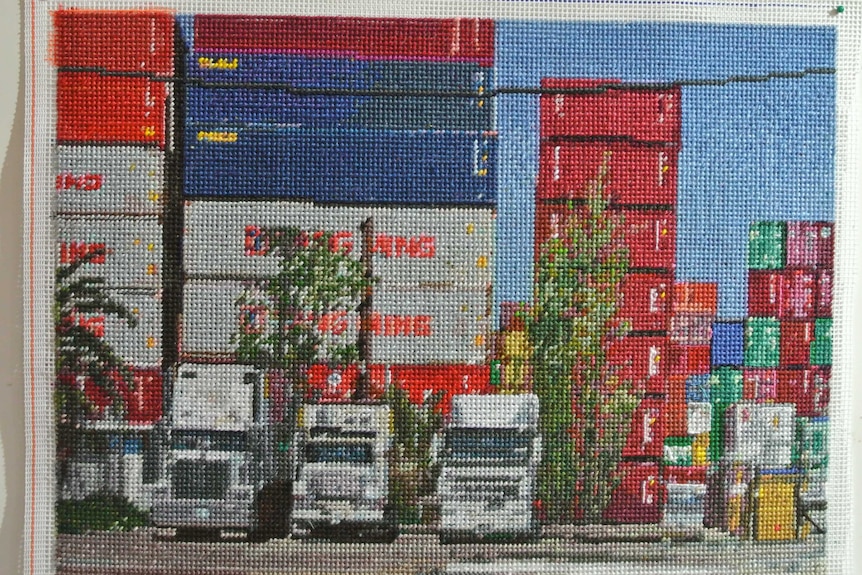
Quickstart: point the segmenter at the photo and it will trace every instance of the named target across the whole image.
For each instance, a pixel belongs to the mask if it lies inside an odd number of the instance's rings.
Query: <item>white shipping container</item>
[[[727,411],[726,417],[727,429],[727,439],[726,452],[729,460],[769,468],[782,468],[791,466],[791,455],[795,424],[795,404],[772,404],[740,403],[731,406]]]
[[[57,146],[55,179],[56,203],[55,208],[57,213],[78,213],[144,214],[155,215],[162,213],[164,180],[164,152],[150,147],[136,146],[65,146]]]
[[[357,258],[361,255],[362,243],[361,225],[369,216],[373,221],[372,251],[374,275],[379,278],[378,289],[395,291],[414,290],[461,291],[474,289],[483,290],[493,281],[494,211],[487,209],[463,209],[356,207],[324,207],[294,202],[223,202],[189,201],[185,206],[184,269],[189,278],[234,278],[271,277],[278,272],[278,258],[270,253],[266,228],[294,226],[309,232],[324,231],[334,234],[331,248],[345,250]]]
[[[69,317],[70,321],[85,328],[108,344],[129,366],[142,368],[160,366],[162,361],[162,308],[160,292],[154,291],[146,292],[127,290],[107,290],[108,297],[128,310],[137,319],[133,328],[126,319],[113,314],[74,313]]]
[[[487,297],[484,292],[461,292],[447,293],[425,292],[376,292],[373,297],[373,310],[371,318],[371,361],[378,363],[410,364],[449,363],[479,364],[485,361],[490,326]],[[236,337],[240,332],[270,334],[275,326],[272,307],[256,283],[219,280],[190,280],[184,287],[181,351],[185,357],[231,356],[236,350]],[[359,318],[357,312],[333,312],[316,319],[317,329],[326,344],[351,344],[357,341]]]
[[[76,216],[72,217],[58,217],[54,219],[57,236],[57,265],[69,265],[94,252],[104,252],[76,271],[76,277],[102,277],[109,288],[161,289],[162,245],[162,225],[157,217]]]
[[[709,432],[711,428],[712,414],[712,405],[707,402],[689,402],[687,405],[687,435],[697,435]]]

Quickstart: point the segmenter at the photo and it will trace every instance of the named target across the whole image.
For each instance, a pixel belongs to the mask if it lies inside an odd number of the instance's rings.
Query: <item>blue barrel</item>
[[[744,359],[744,329],[743,322],[739,321],[732,322],[717,322],[713,324],[712,331],[711,362],[712,366],[739,366],[743,365]]]
[[[238,127],[190,125],[186,128],[184,192],[186,196],[267,197],[308,200],[325,203],[342,203],[478,205],[491,206],[496,203],[496,136],[479,133],[367,130],[311,130],[304,128],[262,127]]]

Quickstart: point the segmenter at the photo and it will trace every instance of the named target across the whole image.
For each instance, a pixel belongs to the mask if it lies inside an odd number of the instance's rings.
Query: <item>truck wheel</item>
[[[255,541],[265,541],[275,538],[286,538],[288,531],[288,518],[290,511],[292,499],[292,493],[288,482],[279,481],[271,483],[263,487],[257,495],[254,508],[255,516],[255,526],[249,533],[249,539]]]
[[[454,544],[458,542],[457,538],[453,532],[449,531],[440,531],[439,536],[439,541],[441,545],[449,545]]]
[[[177,528],[176,530],[175,539],[179,541],[198,542],[210,542],[219,540],[220,536],[220,530],[209,528]]]

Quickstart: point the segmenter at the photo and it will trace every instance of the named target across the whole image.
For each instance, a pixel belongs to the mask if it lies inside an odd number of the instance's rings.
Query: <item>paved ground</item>
[[[595,543],[585,542],[572,533],[550,534],[534,544],[492,543],[440,545],[435,536],[428,534],[403,534],[394,544],[282,540],[250,544],[239,538],[225,539],[218,543],[173,541],[163,532],[146,529],[130,533],[106,533],[74,536],[62,534],[58,540],[57,572],[61,575],[319,575],[341,573],[376,575],[385,573],[417,575],[491,573],[524,574],[542,571],[577,574],[643,575],[646,566],[651,566],[650,572],[672,575],[703,573],[719,575],[776,575],[790,573],[813,575],[823,573],[823,537],[814,537],[805,542],[763,543],[736,540],[719,533],[708,533],[703,542],[672,541]]]

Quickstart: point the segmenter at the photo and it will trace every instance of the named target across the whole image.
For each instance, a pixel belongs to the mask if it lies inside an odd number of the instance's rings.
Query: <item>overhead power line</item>
[[[138,71],[114,71],[96,67],[59,67],[60,72],[94,73],[107,77],[140,78],[158,82],[189,85],[217,89],[254,89],[280,91],[297,96],[369,96],[394,97],[488,98],[504,95],[579,95],[600,94],[616,90],[665,90],[677,87],[712,87],[743,83],[762,83],[778,79],[796,79],[818,75],[834,75],[836,70],[831,67],[815,67],[797,71],[775,71],[757,75],[738,75],[714,79],[685,79],[662,82],[609,82],[587,87],[558,88],[515,86],[504,86],[482,92],[446,90],[395,90],[316,88],[302,88],[286,82],[212,82],[197,78],[167,76]]]

